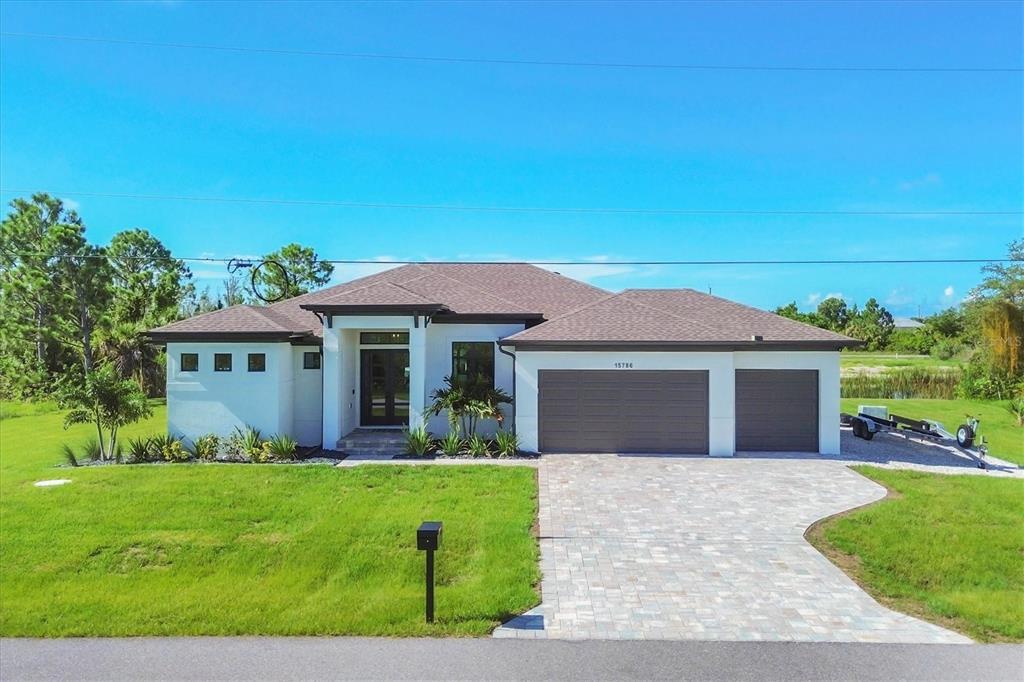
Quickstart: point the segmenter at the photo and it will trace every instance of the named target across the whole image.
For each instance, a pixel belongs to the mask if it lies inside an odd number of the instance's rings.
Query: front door
[[[369,426],[407,425],[409,421],[409,353],[408,349],[362,349],[361,354],[361,425]]]

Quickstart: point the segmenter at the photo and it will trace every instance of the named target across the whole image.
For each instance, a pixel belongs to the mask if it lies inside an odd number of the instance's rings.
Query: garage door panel
[[[800,451],[817,452],[819,448],[818,409],[818,370],[736,370],[736,449],[742,451]]]
[[[541,370],[538,375],[538,409],[541,452],[627,452],[704,453],[708,452],[708,372],[699,370],[631,371],[597,370]]]

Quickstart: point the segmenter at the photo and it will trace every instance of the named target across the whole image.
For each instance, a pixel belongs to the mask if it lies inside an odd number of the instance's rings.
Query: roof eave
[[[313,303],[300,305],[300,308],[314,312],[338,315],[380,315],[405,313],[410,315],[417,314],[432,314],[449,310],[444,304],[372,304],[360,305]]]
[[[501,346],[512,346],[519,350],[533,351],[548,350],[573,351],[631,351],[636,352],[679,351],[727,352],[734,351],[835,351],[863,345],[864,342],[851,339],[847,340],[801,340],[779,341],[626,341],[618,340],[596,341],[572,340],[518,340],[511,337],[498,341]]]
[[[261,332],[249,331],[169,331],[161,332],[153,331],[143,334],[151,343],[164,344],[171,342],[243,342],[249,341],[264,342],[292,342],[309,339],[311,343],[322,343],[312,330],[302,332],[286,331],[265,331]]]

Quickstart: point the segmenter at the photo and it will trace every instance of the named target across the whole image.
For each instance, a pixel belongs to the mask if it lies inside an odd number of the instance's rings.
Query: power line
[[[317,259],[318,262],[347,265],[375,265],[379,266],[396,265],[496,265],[523,264],[539,266],[583,266],[606,265],[658,266],[761,265],[852,265],[875,264],[977,264],[1017,262],[1010,258],[941,258],[927,259],[917,258],[895,259],[799,259],[783,260],[769,259],[747,260],[535,260],[513,261],[485,260],[389,260],[385,261],[372,259]],[[10,255],[22,257],[71,258],[110,258],[109,254],[50,254],[42,252],[19,252]],[[240,259],[196,256],[172,257],[170,259],[189,262],[229,263]],[[124,256],[128,260],[164,260],[145,256]]]
[[[474,64],[553,67],[691,71],[802,72],[879,72],[902,73],[1016,73],[1024,71],[1022,67],[917,67],[895,66],[824,66],[727,64],[617,62],[551,60],[478,57],[457,57],[342,51],[329,51],[287,48],[253,47],[211,44],[149,41],[82,36],[3,31],[0,35],[6,37],[95,43],[130,46],[281,55],[456,64]]]
[[[767,215],[790,216],[1013,216],[1024,215],[1024,211],[966,210],[803,210],[773,209],[715,209],[596,207],[562,207],[426,204],[299,199],[143,194],[66,191],[50,190],[53,195],[103,198],[245,204],[289,205],[373,209],[429,210],[434,211],[582,214],[667,215]],[[31,194],[35,190],[12,188],[0,188],[0,193]]]

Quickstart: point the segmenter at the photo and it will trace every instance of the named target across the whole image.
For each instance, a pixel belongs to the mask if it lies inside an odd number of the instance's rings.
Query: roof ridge
[[[634,301],[634,304],[645,307],[658,312],[664,314],[681,321],[716,333],[723,333],[725,329],[703,322],[698,322],[691,318],[682,316],[655,305],[650,304],[643,301]],[[628,293],[624,291],[622,294]]]
[[[307,292],[302,294],[275,302],[270,306],[277,306],[288,303],[294,304],[301,299],[316,295],[322,295],[331,290],[350,286],[363,281],[378,277],[387,273],[392,273],[407,268],[415,268],[420,266],[414,263],[408,263],[406,264],[397,264],[397,267],[391,268],[359,277],[354,279],[329,286],[325,288]],[[346,291],[327,295],[329,297],[350,291],[356,291],[361,289],[381,282],[370,282]],[[387,264],[391,261],[379,261],[383,265]]]
[[[408,289],[397,283],[389,281],[383,281],[379,282],[374,282],[354,289],[346,290],[319,300],[318,303],[326,303],[335,298],[352,294],[377,286],[389,286],[398,288],[428,303],[440,303],[437,301],[432,301],[424,296]],[[421,278],[418,277],[407,281],[414,281]]]
[[[451,276],[443,272],[431,270],[436,274],[459,284],[476,290],[506,303],[518,309],[517,312],[541,312],[539,311],[530,311],[522,308],[522,306],[499,295],[470,283],[464,281]]]
[[[537,325],[534,327],[539,327],[544,325],[581,312],[586,309],[603,302],[616,297],[621,296],[623,292],[608,292],[606,296],[573,309],[560,314]]]

